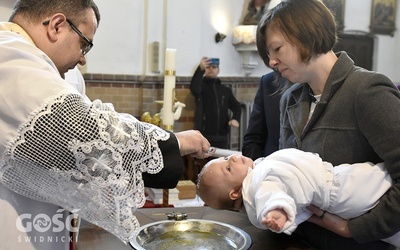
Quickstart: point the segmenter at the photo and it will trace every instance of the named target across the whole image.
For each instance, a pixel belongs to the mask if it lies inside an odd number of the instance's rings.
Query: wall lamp
[[[218,43],[223,41],[226,37],[227,36],[221,33],[216,33],[215,38],[215,42]]]

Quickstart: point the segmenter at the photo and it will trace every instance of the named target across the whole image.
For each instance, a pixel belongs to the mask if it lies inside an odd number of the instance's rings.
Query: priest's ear
[[[46,26],[47,32],[47,37],[53,42],[58,40],[58,37],[60,29],[64,28],[68,28],[69,24],[68,23],[65,15],[61,13],[57,13],[50,17],[50,19],[43,22],[42,24],[45,26]]]

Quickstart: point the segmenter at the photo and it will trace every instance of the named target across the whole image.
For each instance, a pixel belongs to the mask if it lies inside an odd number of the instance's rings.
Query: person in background
[[[275,76],[276,72],[271,72],[261,77],[260,84],[255,97],[251,114],[249,120],[248,126],[245,134],[243,140],[242,154],[254,160],[264,156],[267,156],[279,149],[279,104],[280,98],[285,88],[286,84],[285,79],[278,80]]]
[[[145,204],[144,187],[174,188],[182,175],[183,169],[182,155],[190,154],[197,157],[207,156],[210,144],[199,132],[194,130],[172,133],[150,124],[140,122],[131,115],[116,113],[112,106],[97,100],[87,103],[83,95],[64,79],[65,73],[79,64],[84,65],[86,61],[85,56],[93,46],[93,39],[100,20],[99,9],[92,0],[16,0],[10,22],[0,23],[0,73],[1,77],[0,92],[0,193],[0,223],[5,228],[0,235],[1,248],[7,249],[73,249],[72,233],[76,233],[80,229],[71,223],[72,219],[78,216],[113,233],[123,241],[128,242],[140,225],[134,215],[136,210]]]
[[[343,164],[333,167],[331,163],[325,162],[316,154],[294,149],[283,149],[273,153],[266,157],[260,158],[253,162],[250,158],[240,155],[233,155],[212,160],[207,163],[199,175],[198,182],[198,193],[201,199],[209,206],[216,209],[243,211],[243,207],[252,224],[261,229],[269,229],[275,232],[291,235],[298,225],[308,219],[313,214],[306,208],[311,204],[324,208],[327,212],[334,213],[343,218],[353,218],[367,212],[379,202],[379,198],[391,187],[392,180],[384,168],[383,163],[374,164],[370,162],[353,164]],[[400,232],[385,241],[400,247]]]
[[[297,148],[304,151],[316,153],[325,161],[338,165],[346,163],[353,164],[362,162],[383,163],[394,183],[380,199],[378,204],[367,213],[351,219],[344,219],[332,213],[326,212],[314,205],[309,208],[315,214],[308,221],[299,225],[295,232],[316,249],[392,249],[394,247],[380,240],[391,236],[400,231],[400,167],[400,149],[399,144],[400,130],[400,93],[393,82],[386,76],[377,72],[372,72],[356,66],[344,50],[335,54],[332,49],[337,41],[337,27],[334,16],[320,0],[287,0],[281,2],[262,17],[257,28],[257,46],[259,53],[272,69],[276,70],[282,76],[295,84],[285,91],[281,98],[280,107],[280,148]]]
[[[219,71],[219,59],[203,57],[191,80],[190,90],[195,99],[196,106],[195,119],[195,129],[199,130],[208,140],[213,147],[225,149],[229,149],[228,142],[229,128],[230,126],[238,128],[241,115],[241,108],[240,104],[235,97],[230,87],[222,85],[221,81],[218,77]],[[230,118],[229,110],[233,111]]]

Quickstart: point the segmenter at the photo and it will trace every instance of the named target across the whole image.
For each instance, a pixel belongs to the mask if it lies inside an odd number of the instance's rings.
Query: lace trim
[[[170,137],[167,132],[153,125],[140,122],[130,115],[122,115],[115,112],[113,107],[98,100],[90,104],[85,103],[80,95],[64,92],[57,96],[46,100],[43,106],[34,111],[18,129],[18,135],[8,143],[6,150],[0,162],[0,180],[6,187],[15,192],[33,199],[58,205],[69,210],[79,210],[78,214],[90,222],[104,228],[123,240],[128,242],[140,225],[133,213],[145,204],[144,185],[142,178],[142,172],[157,173],[163,168],[162,155],[157,143],[158,140],[166,140]]]

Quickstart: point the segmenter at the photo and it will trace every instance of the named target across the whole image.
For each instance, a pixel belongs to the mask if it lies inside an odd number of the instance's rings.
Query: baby
[[[369,162],[354,164],[344,164],[334,167],[329,163],[324,161],[316,154],[293,149],[282,149],[264,158],[260,158],[255,161],[241,155],[232,155],[228,157],[215,159],[207,163],[199,174],[197,187],[200,198],[209,206],[215,209],[240,210],[245,209],[252,224],[260,229],[269,229],[278,233],[283,232],[290,235],[297,227],[301,223],[308,219],[313,214],[305,208],[311,203],[323,210],[346,219],[354,218],[368,211],[378,203],[380,198],[392,185],[391,179],[384,168],[383,163],[375,164]],[[400,233],[384,240],[394,245],[400,246]]]

